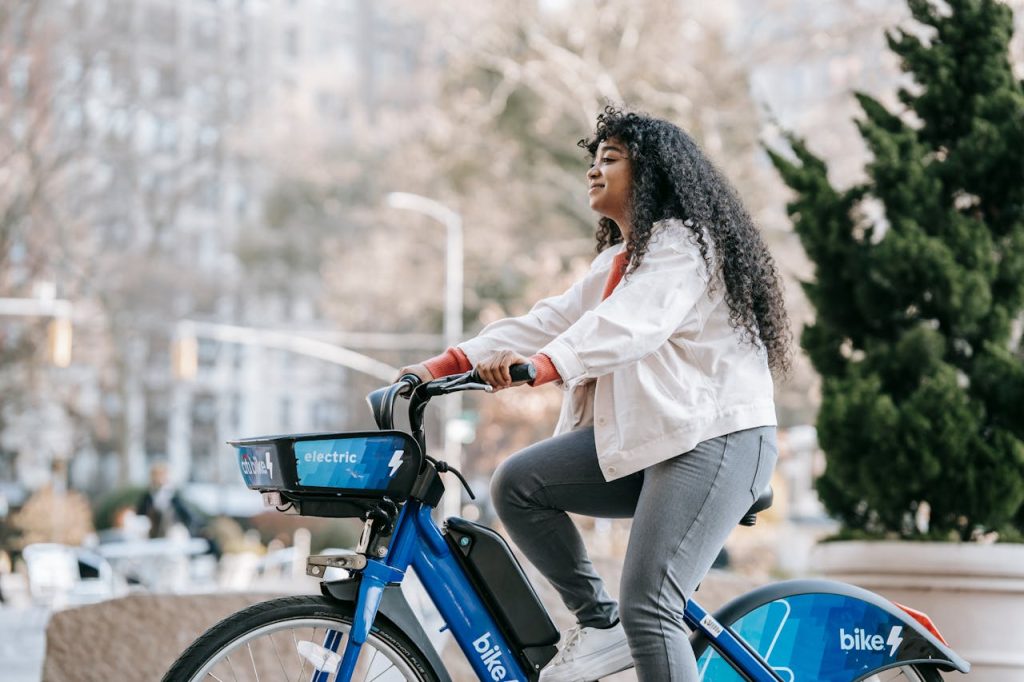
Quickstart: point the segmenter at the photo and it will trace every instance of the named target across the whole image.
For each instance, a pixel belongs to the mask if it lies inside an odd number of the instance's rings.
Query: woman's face
[[[632,181],[631,163],[627,155],[627,147],[616,138],[609,138],[599,144],[592,165],[587,173],[589,202],[591,209],[613,220],[621,227],[627,214],[627,209],[631,195]]]

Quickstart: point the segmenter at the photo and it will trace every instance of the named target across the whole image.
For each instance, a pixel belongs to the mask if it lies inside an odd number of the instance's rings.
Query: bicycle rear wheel
[[[336,681],[336,656],[332,658],[332,650],[342,654],[347,643],[353,616],[353,604],[337,602],[318,596],[280,598],[254,605],[228,617],[203,634],[179,658],[163,678],[164,682],[264,682],[310,680],[317,669],[322,671],[318,681]],[[378,682],[437,682],[439,677],[420,650],[401,632],[383,620],[374,627],[362,648],[353,679]]]

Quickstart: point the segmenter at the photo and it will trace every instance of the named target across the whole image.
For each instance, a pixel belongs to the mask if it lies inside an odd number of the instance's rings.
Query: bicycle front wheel
[[[281,598],[253,605],[223,620],[201,636],[181,655],[163,678],[163,682],[263,682],[309,680],[318,669],[322,672],[318,680],[341,682],[336,674],[338,660],[347,643],[353,618],[353,605],[315,596]],[[421,651],[401,632],[383,620],[372,629],[362,649],[352,680],[383,682],[437,682],[439,677]]]

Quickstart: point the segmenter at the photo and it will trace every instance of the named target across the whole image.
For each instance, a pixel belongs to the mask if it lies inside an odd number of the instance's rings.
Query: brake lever
[[[459,385],[457,385],[449,390],[446,386],[445,392],[450,393],[473,390],[481,390],[490,393],[494,390],[490,384],[473,382]]]
[[[449,377],[439,382],[435,382],[432,388],[439,394],[448,394],[456,392],[471,390],[482,390],[488,392],[494,391],[492,387],[485,383],[477,381],[473,381],[473,375],[469,373]]]
[[[451,377],[445,377],[435,383],[435,387],[439,390],[443,391],[459,384],[459,382],[467,380],[465,375],[455,375]]]

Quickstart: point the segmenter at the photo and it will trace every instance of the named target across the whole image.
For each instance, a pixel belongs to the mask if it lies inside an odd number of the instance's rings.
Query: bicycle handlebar
[[[400,396],[409,399],[408,412],[411,432],[427,461],[434,464],[438,472],[450,471],[456,475],[469,493],[471,498],[476,498],[466,480],[458,470],[444,462],[435,460],[427,455],[423,422],[423,418],[426,406],[432,397],[468,390],[480,390],[491,391],[493,387],[482,381],[475,369],[468,372],[423,382],[415,374],[403,374],[395,383],[372,392],[366,396],[378,427],[383,430],[394,429],[394,410],[396,398]],[[513,382],[533,381],[536,377],[536,369],[531,362],[510,366],[510,374]]]
[[[422,439],[422,416],[426,405],[432,397],[470,390],[480,390],[489,391],[494,390],[478,376],[477,369],[468,372],[444,377],[423,383],[415,374],[403,374],[395,384],[372,391],[367,397],[377,425],[382,429],[392,429],[394,422],[394,407],[396,398],[400,396],[410,399],[409,411],[411,431],[418,439]],[[536,378],[536,369],[532,363],[527,362],[510,366],[510,373],[513,382],[531,381]]]
[[[419,393],[428,398],[468,390],[483,390],[489,392],[494,389],[479,376],[478,370],[475,368],[468,372],[448,376],[423,383],[414,375],[410,374],[403,375],[400,380],[409,381],[415,393]],[[536,377],[536,369],[532,363],[528,362],[509,366],[511,378],[513,383],[533,381]]]

